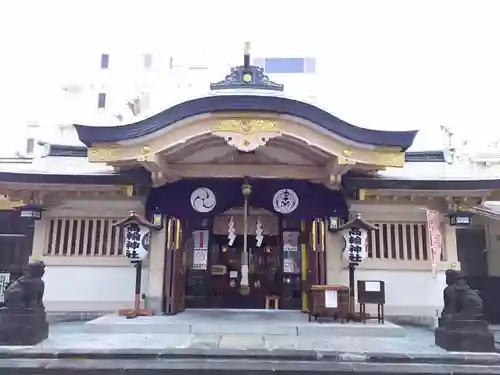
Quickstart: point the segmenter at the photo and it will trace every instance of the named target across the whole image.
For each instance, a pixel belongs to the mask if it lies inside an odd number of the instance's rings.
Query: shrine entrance
[[[327,216],[345,217],[348,211],[342,193],[328,189],[323,185],[299,180],[229,179],[225,180],[209,179],[193,179],[177,181],[151,191],[147,203],[148,210],[163,211],[168,217],[165,256],[164,313],[174,314],[189,308],[264,309],[270,296],[278,299],[278,309],[307,311],[307,291],[310,285],[326,284],[326,251]]]
[[[244,240],[242,235],[237,235],[231,247],[227,245],[227,236],[219,235],[214,237],[211,255],[211,264],[208,271],[209,275],[209,284],[208,307],[235,309],[264,309],[266,295],[281,296],[282,285],[280,247],[278,236],[263,236],[261,247],[252,246],[249,250],[249,287],[248,292],[243,292],[241,281],[242,277],[241,270]],[[256,242],[255,236],[248,236],[249,242]]]
[[[286,220],[263,210],[250,210],[251,214],[247,218],[246,252],[245,250],[244,217],[241,210],[237,209],[201,222],[191,228],[191,240],[187,241],[186,252],[186,308],[265,309],[266,297],[274,297],[278,299],[278,308],[283,309],[300,309],[302,305],[302,265],[301,230],[300,221]],[[245,267],[245,256],[248,262],[248,287],[243,286]]]

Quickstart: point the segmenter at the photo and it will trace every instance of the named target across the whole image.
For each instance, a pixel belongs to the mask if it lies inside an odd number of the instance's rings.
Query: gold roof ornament
[[[250,53],[251,45],[248,41],[244,43],[244,48],[243,65],[231,68],[230,74],[226,75],[225,79],[211,84],[210,86],[211,90],[240,89],[253,89],[279,91],[284,91],[284,85],[273,82],[269,78],[264,72],[263,68],[251,64],[251,57]]]
[[[273,120],[263,119],[255,119],[240,118],[236,119],[230,119],[222,120],[216,128],[211,133],[215,135],[224,138],[228,144],[243,152],[249,152],[253,151],[259,147],[263,146],[272,138],[279,137],[282,133],[277,122]]]

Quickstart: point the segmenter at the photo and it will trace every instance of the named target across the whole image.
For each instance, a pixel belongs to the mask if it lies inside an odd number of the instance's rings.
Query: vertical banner
[[[431,210],[426,210],[427,222],[428,233],[430,253],[432,266],[433,277],[437,277],[437,266],[441,260],[442,246],[441,220],[441,216],[439,212]]]
[[[192,233],[194,245],[194,250],[192,269],[201,270],[207,270],[208,256],[209,230],[194,230]]]

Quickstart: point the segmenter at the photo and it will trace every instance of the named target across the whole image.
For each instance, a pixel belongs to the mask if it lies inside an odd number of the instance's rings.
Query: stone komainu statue
[[[477,291],[474,290],[469,287],[462,273],[456,270],[448,269],[445,274],[447,286],[444,291],[444,307],[441,318],[438,321],[438,326],[435,330],[435,344],[440,347],[449,351],[462,352],[495,352],[495,342],[493,333],[488,330],[488,323],[482,314],[483,306],[483,302]]]
[[[44,290],[45,286],[42,277],[45,271],[45,264],[41,261],[32,261],[27,266],[24,272],[24,275],[10,284],[6,289],[4,293],[5,307],[9,309],[23,309],[27,308],[34,309],[44,309],[43,300]]]
[[[447,287],[445,288],[443,297],[444,299],[444,308],[442,312],[442,318],[456,320],[475,320],[480,319],[483,308],[483,302],[477,291],[470,288],[464,278],[463,274],[459,271],[451,269],[448,269],[445,274]]]

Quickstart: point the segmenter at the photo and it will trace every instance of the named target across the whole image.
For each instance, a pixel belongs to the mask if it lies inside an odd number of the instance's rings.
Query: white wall
[[[445,251],[448,260],[438,265],[439,271],[434,279],[430,262],[402,261],[381,259],[377,260],[366,259],[355,272],[356,280],[385,280],[386,294],[385,314],[390,315],[435,317],[437,309],[441,310],[443,305],[442,293],[445,286],[444,269],[450,268],[452,263],[457,263],[455,233],[454,228],[445,225],[443,229]],[[415,223],[426,222],[425,212],[421,205],[409,204],[367,204],[355,201],[350,207],[355,211],[361,212],[364,219],[373,222],[390,222]],[[329,233],[327,240],[327,284],[334,284],[349,285],[347,262],[342,258],[341,235]],[[376,306],[367,306],[367,311],[372,312],[376,311]]]
[[[360,269],[355,272],[356,280],[382,280],[385,282],[386,294],[385,314],[390,315],[425,316],[434,317],[438,308],[440,313],[443,306],[443,300],[442,295],[445,284],[445,279],[444,272],[439,272],[436,278],[433,277],[431,270],[425,271],[412,270],[410,271],[388,270],[368,270]],[[348,270],[344,269],[341,274],[342,285],[348,285]],[[376,306],[367,306],[368,311],[376,311]]]
[[[47,266],[44,278],[45,284],[45,292],[44,301],[47,311],[99,311],[104,312],[133,307],[135,287],[135,270],[132,265],[127,267],[77,266],[53,266]],[[148,280],[148,269],[144,267],[142,281],[142,292],[147,294]]]

